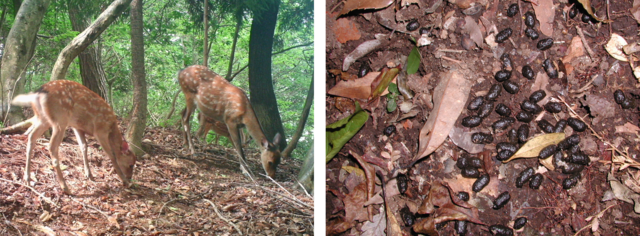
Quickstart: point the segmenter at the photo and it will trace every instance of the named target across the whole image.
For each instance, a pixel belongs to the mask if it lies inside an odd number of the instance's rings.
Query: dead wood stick
[[[241,235],[243,235],[242,231],[238,228],[238,226],[234,224],[229,220],[222,216],[219,211],[215,204],[211,201],[207,199],[202,199],[205,201],[209,202],[212,206],[213,207],[215,212],[218,216],[219,217],[224,221],[229,224]]]
[[[594,53],[590,47],[585,37],[584,38],[584,34],[580,27],[576,25],[576,28],[577,32],[581,39],[583,43],[583,45],[587,51],[592,60],[596,60],[595,56],[594,58]]]
[[[168,204],[174,201],[179,200],[177,199],[173,199],[163,204],[159,211],[158,216],[162,213],[163,208]]]
[[[5,220],[5,224],[7,224],[11,226],[17,230],[20,236],[22,236],[22,234],[20,230],[14,225],[12,224],[14,223],[10,223],[12,222],[8,220],[4,214],[4,212],[2,215]]]
[[[33,188],[29,186],[22,183],[17,182],[10,180],[2,178],[0,178],[0,180],[11,183],[20,185],[28,188],[38,195],[46,201],[51,204],[55,206],[56,207],[60,207],[50,199],[45,196],[44,195]]]

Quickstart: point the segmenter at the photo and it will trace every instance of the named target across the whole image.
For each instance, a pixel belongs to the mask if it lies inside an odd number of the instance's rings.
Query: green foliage
[[[408,57],[407,62],[406,71],[407,69],[407,74],[410,75],[416,73],[418,70],[420,65],[421,57],[420,52],[419,52],[417,47],[414,47],[411,51]]]
[[[388,87],[389,94],[388,92],[387,97],[387,110],[388,112],[392,112],[396,110],[397,106],[397,103],[396,98],[398,97],[399,93],[398,89],[396,84],[392,83],[390,83]]]
[[[328,163],[340,150],[344,146],[364,125],[369,118],[369,114],[365,111],[361,109],[358,103],[356,103],[356,111],[355,113],[332,124],[326,126],[326,162]]]

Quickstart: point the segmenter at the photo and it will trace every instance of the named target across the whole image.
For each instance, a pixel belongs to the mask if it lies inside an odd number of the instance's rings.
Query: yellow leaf
[[[362,179],[366,179],[365,175],[363,170],[357,167],[351,166],[343,166],[342,169],[343,169],[349,173],[351,173],[355,171],[358,176],[364,178]]]
[[[520,158],[526,158],[537,157],[542,149],[548,146],[553,144],[553,145],[557,144],[565,138],[565,133],[550,133],[548,134],[544,134],[531,139],[524,144],[514,155],[507,160],[503,161],[504,164],[512,160]]]

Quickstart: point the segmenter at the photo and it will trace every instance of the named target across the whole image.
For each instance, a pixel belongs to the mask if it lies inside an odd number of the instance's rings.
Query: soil
[[[506,16],[506,8],[517,1],[467,1],[484,4],[479,13],[469,16],[477,23],[483,15],[500,30],[511,28],[513,32],[509,39],[492,50],[485,40],[482,47],[468,50],[460,44],[465,35],[460,22],[448,29],[442,24],[452,15],[464,19],[463,9],[445,0],[432,14],[421,14],[438,0],[422,0],[406,9],[396,6],[396,22],[400,23],[416,19],[422,27],[429,26],[431,45],[419,47],[421,62],[417,75],[409,76],[408,86],[419,97],[427,97],[427,102],[415,98],[410,100],[419,112],[414,116],[401,120],[402,111],[387,112],[388,97],[382,95],[378,103],[326,95],[327,125],[353,114],[353,101],[362,104],[371,116],[363,127],[327,165],[327,197],[326,216],[329,233],[343,235],[358,235],[363,233],[365,224],[373,220],[384,204],[399,206],[391,209],[398,221],[402,234],[416,234],[398,211],[406,205],[417,219],[426,218],[430,215],[415,213],[433,184],[447,183],[453,192],[466,191],[471,195],[469,203],[479,210],[479,219],[485,224],[467,224],[467,235],[490,235],[489,226],[498,224],[512,227],[515,218],[526,217],[529,222],[516,234],[525,235],[572,235],[582,229],[581,235],[640,235],[640,214],[634,213],[633,204],[617,200],[602,201],[606,192],[612,190],[606,176],[612,172],[612,178],[623,179],[630,175],[637,186],[640,182],[637,168],[618,169],[619,165],[611,166],[612,155],[618,156],[607,143],[614,145],[636,163],[640,161],[637,130],[629,133],[616,132],[616,128],[625,125],[639,127],[638,103],[640,96],[640,86],[628,63],[616,60],[605,51],[604,46],[609,40],[611,33],[619,34],[630,43],[639,41],[638,24],[630,12],[632,1],[614,1],[596,0],[590,1],[598,16],[606,16],[609,8],[611,24],[585,23],[581,21],[582,13],[572,19],[562,13],[574,2],[554,0],[553,47],[542,52],[535,47],[538,40],[532,40],[523,34],[523,14],[534,9],[529,1],[520,1],[520,13],[512,18]],[[493,111],[478,127],[469,128],[461,126],[461,119],[477,113],[466,109],[467,104],[477,96],[486,95],[491,85],[497,84],[493,74],[502,69],[501,52],[509,53],[514,65],[511,80],[520,86],[520,91],[513,95],[503,91],[494,104],[503,103],[511,109],[511,118],[521,110],[520,103],[530,97],[535,80],[529,80],[522,76],[522,66],[529,64],[536,73],[546,73],[541,66],[546,57],[555,62],[561,78],[551,79],[542,86],[548,97],[562,98],[593,129],[578,133],[567,127],[564,131],[566,136],[577,134],[581,137],[580,147],[592,160],[580,174],[578,184],[570,189],[563,189],[562,182],[568,177],[559,170],[546,170],[537,158],[519,159],[503,164],[495,158],[497,152],[495,145],[499,142],[508,142],[506,132],[493,132],[490,125],[502,117]],[[448,138],[436,151],[404,170],[408,179],[408,191],[369,207],[366,218],[347,222],[349,211],[345,198],[355,190],[349,167],[363,168],[350,153],[378,158],[386,151],[406,149],[394,165],[402,170],[418,152],[420,132],[432,111],[431,97],[442,75],[453,68],[465,68],[472,72],[466,76],[472,85],[469,97],[454,126],[468,134],[479,132],[493,133],[494,141],[482,149],[489,157],[481,170],[492,177],[489,186],[477,193],[470,190],[475,179],[460,177],[461,170],[453,165],[461,155],[483,158],[478,154],[469,154]],[[346,72],[355,76],[362,67],[370,67],[371,71],[378,71],[387,65],[400,61],[402,65],[414,46],[415,32],[406,33],[391,30],[378,23],[375,9],[360,10],[338,17],[344,5],[341,1],[329,0],[327,4],[327,29],[326,70],[342,70],[344,58],[365,41],[375,39],[375,34],[383,34],[387,41],[352,64]],[[562,63],[574,36],[578,36],[576,26],[584,31],[586,40],[594,54],[588,62]],[[545,177],[540,189],[531,189],[527,184],[521,188],[515,187],[515,179],[526,167],[533,167]],[[360,37],[346,42],[333,28],[337,19],[347,19],[355,25]],[[623,109],[614,101],[613,92],[619,88],[631,99],[637,101],[631,109]],[[571,116],[567,106],[563,106],[563,111],[555,115],[545,111],[538,119],[548,120],[552,125]],[[498,210],[491,209],[495,198],[506,190],[512,197],[506,206]],[[437,225],[437,233],[444,235],[455,235],[454,220]],[[326,82],[327,92],[346,76],[327,72]],[[533,120],[529,125],[530,137],[542,134],[541,130]],[[376,195],[381,189],[381,172],[376,165]],[[602,212],[596,232],[591,231],[592,219]],[[396,131],[389,135],[384,135],[384,129],[395,125]],[[508,129],[517,128],[525,123],[517,121]],[[540,22],[535,22],[541,39],[549,37],[539,32]],[[496,14],[488,14],[492,9],[496,9]],[[590,58],[586,51],[582,58]],[[397,177],[389,174],[389,180]],[[409,12],[403,16],[400,11]]]
[[[84,177],[82,159],[73,134],[69,130],[60,148],[64,177],[73,195],[64,194],[55,178],[47,148],[48,140],[40,139],[34,150],[35,154],[31,161],[36,182],[27,187],[22,180],[25,162],[26,135],[0,135],[0,212],[2,219],[0,226],[0,235],[234,235],[238,234],[232,223],[246,235],[313,235],[313,198],[299,187],[295,179],[302,162],[295,160],[282,160],[275,178],[278,184],[260,175],[263,171],[259,158],[259,150],[249,147],[244,148],[251,171],[255,174],[255,182],[245,177],[240,170],[234,149],[214,144],[199,146],[195,155],[187,155],[187,148],[182,148],[181,133],[176,129],[148,128],[145,134],[143,145],[148,152],[138,159],[133,178],[133,186],[125,189],[112,168],[111,162],[100,149],[96,141],[89,138],[89,163],[95,182]]]

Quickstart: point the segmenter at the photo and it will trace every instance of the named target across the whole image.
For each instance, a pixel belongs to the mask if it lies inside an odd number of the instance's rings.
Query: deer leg
[[[193,155],[195,152],[191,138],[190,128],[190,124],[191,116],[194,113],[195,109],[195,105],[193,97],[194,95],[189,93],[185,93],[186,102],[187,108],[186,106],[186,111],[183,113],[182,122],[190,152]]]
[[[126,177],[123,172],[120,168],[116,159],[116,151],[121,151],[119,150],[113,150],[111,142],[109,138],[109,134],[96,134],[96,138],[111,161],[114,169],[119,177],[123,182],[124,187],[128,187],[130,184],[129,180]]]
[[[43,134],[49,127],[39,121],[35,121],[35,122],[32,126],[31,131],[28,135],[26,165],[24,173],[24,180],[26,184],[29,184],[30,174],[30,162],[33,155],[33,150],[35,146],[36,142],[37,139],[43,135]]]
[[[84,132],[78,130],[74,128],[71,130],[73,130],[76,136],[77,141],[82,153],[82,157],[84,166],[85,177],[92,181],[94,181],[93,177],[90,170],[88,163],[87,150],[87,144]]]
[[[64,136],[64,129],[58,125],[54,125],[52,131],[52,136],[50,141],[49,148],[50,153],[53,158],[52,163],[55,169],[57,179],[61,187],[66,194],[71,194],[68,188],[64,179],[63,174],[60,168],[59,147],[61,143]]]

